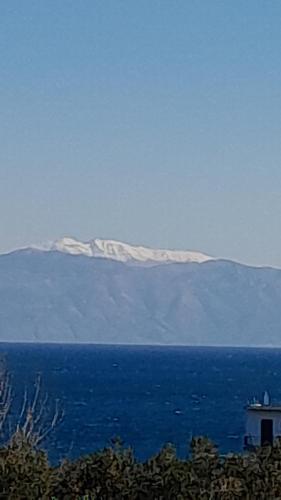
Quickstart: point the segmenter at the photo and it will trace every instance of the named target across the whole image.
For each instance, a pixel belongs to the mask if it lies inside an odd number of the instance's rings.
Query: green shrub
[[[35,449],[23,436],[17,433],[13,436],[9,445],[0,449],[0,498],[12,500],[33,500],[50,498],[52,487],[52,470],[48,462],[47,456],[44,451]]]
[[[231,454],[220,456],[217,449],[211,441],[206,438],[196,438],[192,440],[190,456],[185,459],[179,459],[173,446],[167,445],[157,454],[143,463],[136,460],[131,449],[124,449],[118,441],[112,446],[73,461],[66,460],[56,467],[50,466],[46,453],[35,446],[32,440],[27,440],[25,435],[18,431],[6,446],[0,449],[0,499],[15,500],[35,500],[39,499],[68,500],[232,500],[236,499],[255,500],[276,500],[281,498],[281,447],[279,441],[272,447],[258,448],[255,452],[240,454]]]

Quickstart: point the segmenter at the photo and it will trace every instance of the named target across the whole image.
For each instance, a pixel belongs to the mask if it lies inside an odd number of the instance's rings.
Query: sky
[[[281,21],[281,2],[273,0],[115,0],[10,0],[0,4],[0,252],[69,235],[86,241],[95,237],[114,239],[151,246],[195,250],[256,265],[281,266]]]

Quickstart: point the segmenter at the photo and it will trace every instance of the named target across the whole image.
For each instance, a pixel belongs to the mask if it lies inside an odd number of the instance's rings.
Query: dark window
[[[262,419],[261,422],[261,446],[263,446],[267,444],[272,445],[273,443],[273,421],[270,419]]]

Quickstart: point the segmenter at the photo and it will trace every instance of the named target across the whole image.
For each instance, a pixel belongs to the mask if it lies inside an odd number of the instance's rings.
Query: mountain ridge
[[[105,258],[127,263],[143,265],[148,264],[183,263],[194,262],[201,263],[215,259],[214,258],[201,252],[186,250],[160,249],[147,247],[139,245],[137,246],[115,240],[109,240],[97,238],[84,242],[72,237],[64,237],[60,239],[38,245],[33,245],[26,248],[41,250],[46,252],[51,251],[58,251],[62,253],[68,253],[72,255],[82,255],[93,258]]]

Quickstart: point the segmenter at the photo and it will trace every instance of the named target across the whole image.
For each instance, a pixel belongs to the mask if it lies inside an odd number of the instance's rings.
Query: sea
[[[45,408],[42,423],[48,429],[56,403],[63,412],[63,418],[42,444],[47,451],[52,462],[57,463],[64,458],[73,459],[108,446],[118,436],[126,447],[132,447],[138,460],[144,460],[158,452],[165,443],[173,443],[180,457],[187,456],[192,436],[207,436],[217,444],[221,453],[242,451],[245,422],[245,406],[253,397],[260,398],[266,389],[274,401],[281,401],[281,349],[270,349],[171,347],[79,345],[15,344],[0,344],[0,354],[5,357],[5,362],[11,378],[13,402],[8,425],[12,429],[18,418],[25,391],[32,400],[38,375],[42,379],[41,396]]]

